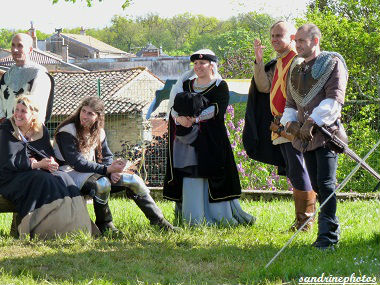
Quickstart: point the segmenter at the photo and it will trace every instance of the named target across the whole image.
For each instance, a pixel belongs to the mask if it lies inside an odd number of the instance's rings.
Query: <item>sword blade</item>
[[[304,223],[293,235],[286,243],[275,255],[266,265],[265,268],[266,270],[277,258],[294,239],[302,230],[316,215],[325,204],[330,200],[332,196],[339,192],[348,182],[352,177],[358,170],[361,167],[358,163],[339,185],[326,199],[316,210],[310,218],[306,221]],[[377,148],[380,144],[380,139],[374,146],[366,155],[363,159],[364,162]]]
[[[370,166],[362,159],[352,150],[350,148],[346,147],[344,151],[344,153],[358,163],[360,167],[361,167],[366,170],[378,180],[380,181],[380,174],[379,174]]]

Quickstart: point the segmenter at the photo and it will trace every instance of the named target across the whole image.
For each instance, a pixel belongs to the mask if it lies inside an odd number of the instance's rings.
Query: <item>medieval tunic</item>
[[[344,103],[345,91],[348,77],[348,73],[343,59],[339,54],[330,52],[322,52],[315,58],[307,63],[302,59],[295,59],[288,74],[288,96],[285,111],[280,122],[285,125],[291,121],[298,121],[302,124],[310,117],[320,126],[333,124],[340,116],[341,105]],[[325,248],[338,242],[340,232],[339,221],[336,215],[337,201],[334,193],[336,185],[337,154],[325,146],[325,137],[318,131],[313,134],[311,141],[303,142],[298,138],[293,139],[293,146],[304,153],[304,157],[314,191],[318,194],[318,201],[325,204],[321,210],[318,217],[318,237],[314,244],[316,247]]]
[[[344,104],[345,90],[347,85],[348,73],[344,62],[337,56],[333,53],[323,52],[320,55],[307,63],[299,59],[295,60],[292,65],[289,72],[287,88],[288,88],[288,98],[286,104],[286,108],[297,110],[297,113],[293,113],[293,119],[288,115],[280,121],[285,124],[289,121],[293,121],[297,120],[303,124],[310,115],[318,125],[333,124],[340,115],[340,107]],[[316,149],[325,145],[325,137],[318,131],[308,144],[303,144],[299,138],[293,139],[293,146],[298,150],[303,152]],[[320,108],[319,104],[329,104],[329,100],[331,105],[326,105],[326,111]],[[314,114],[318,113],[323,117],[327,117],[324,122]],[[332,112],[328,109],[337,105],[336,111]],[[328,117],[332,115],[332,119]]]
[[[30,156],[41,159],[33,150],[32,152],[25,142],[21,140],[20,132],[11,120],[6,120],[0,127],[0,194],[5,198],[13,203],[22,220],[18,228],[20,236],[30,234],[31,236],[38,235],[44,238],[48,238],[52,237],[56,234],[61,234],[79,230],[91,232],[91,224],[85,203],[78,189],[70,177],[66,174],[60,171],[52,173],[42,170],[31,168]],[[42,125],[40,131],[33,136],[28,144],[39,152],[49,157],[54,155],[53,150],[51,146],[47,129]]]
[[[47,72],[46,68],[33,62],[29,62],[23,66],[18,66],[14,65],[4,74],[0,80],[0,118],[10,118],[12,115],[15,102],[17,97],[22,96],[31,96],[31,100],[39,107],[39,118],[41,122],[45,122],[45,117],[50,115],[48,109],[52,107],[49,100],[53,91],[53,86],[52,81]]]
[[[209,101],[210,106],[215,106],[215,116],[199,123],[199,128],[198,135],[194,142],[191,144],[195,151],[196,157],[196,165],[186,168],[176,168],[173,164],[174,158],[173,145],[175,138],[175,123],[171,115],[169,118],[169,142],[168,147],[167,170],[164,183],[164,190],[163,194],[165,198],[175,201],[180,201],[187,204],[195,211],[204,207],[204,217],[208,223],[221,222],[222,218],[231,223],[246,223],[252,221],[253,217],[244,212],[241,208],[237,200],[241,193],[241,188],[238,174],[227,132],[224,123],[224,116],[229,100],[229,93],[227,83],[222,80],[218,86],[215,81],[208,88],[201,92]],[[201,205],[194,200],[195,193],[195,189],[203,189],[205,205]],[[183,84],[183,90],[194,92],[194,80],[186,80]],[[184,187],[188,187],[189,191],[184,192]],[[218,213],[218,217],[214,216],[214,210]],[[194,189],[193,196],[191,190]]]
[[[100,138],[102,150],[102,163],[96,163],[96,145],[94,145],[85,153],[80,153],[78,145],[77,132],[74,123],[66,125],[59,129],[56,135],[54,143],[54,151],[57,158],[63,165],[59,169],[68,173],[72,178],[80,190],[82,188],[87,179],[95,173],[102,175],[107,175],[107,166],[111,165],[113,160],[113,155],[108,146],[104,129],[101,129],[100,134]]]

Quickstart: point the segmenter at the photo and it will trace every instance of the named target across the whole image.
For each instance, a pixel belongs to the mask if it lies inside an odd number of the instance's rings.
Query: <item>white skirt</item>
[[[212,203],[209,202],[208,184],[208,180],[203,178],[189,178],[185,177],[183,180],[183,189],[182,208],[181,213],[184,220],[191,225],[197,225],[205,222],[208,224],[224,224],[228,225],[247,224],[253,224],[256,219],[251,215],[243,211],[238,200],[238,199],[231,200]]]

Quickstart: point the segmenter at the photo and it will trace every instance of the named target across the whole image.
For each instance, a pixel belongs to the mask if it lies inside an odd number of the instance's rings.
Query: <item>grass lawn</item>
[[[380,242],[379,201],[355,201],[338,203],[338,213],[342,229],[341,241],[335,251],[320,251],[309,246],[316,239],[317,227],[308,233],[301,233],[268,269],[264,269],[266,264],[294,233],[287,231],[293,220],[293,203],[289,201],[258,202],[242,201],[242,207],[258,218],[254,226],[240,226],[232,228],[204,227],[190,228],[185,226],[183,231],[176,233],[166,233],[150,226],[142,213],[133,202],[122,199],[112,199],[110,203],[116,225],[125,233],[125,237],[119,239],[93,238],[83,234],[47,241],[22,241],[11,238],[8,234],[11,220],[11,214],[0,214],[0,284],[158,284],[297,284],[300,277],[313,276],[351,276],[354,272],[357,277],[364,275],[374,277],[380,281]],[[173,221],[174,204],[169,202],[158,202],[168,220]],[[88,206],[93,217],[92,205]]]

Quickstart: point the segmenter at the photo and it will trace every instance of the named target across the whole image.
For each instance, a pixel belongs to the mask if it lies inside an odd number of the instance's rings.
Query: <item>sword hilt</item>
[[[335,135],[333,134],[325,128],[326,127],[316,125],[318,130],[328,139],[328,143],[330,143],[330,147],[333,148],[331,149],[338,153],[344,153],[348,147],[348,145],[343,141]]]
[[[352,150],[348,147],[348,145],[335,135],[329,132],[326,128],[318,126],[318,128],[322,133],[324,135],[328,138],[330,143],[332,144],[335,151],[340,153],[344,153],[359,164],[360,166],[366,170],[378,180],[380,181],[380,174],[379,174],[370,166],[362,159]],[[335,149],[341,149],[341,152],[340,152]]]

